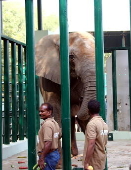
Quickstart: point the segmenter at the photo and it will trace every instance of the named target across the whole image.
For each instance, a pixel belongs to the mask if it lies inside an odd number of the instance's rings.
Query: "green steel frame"
[[[26,103],[25,92],[24,94],[23,86],[25,83],[23,79],[23,69],[27,66],[23,65],[23,62],[25,62],[25,57],[24,52],[25,48],[25,44],[3,35],[1,37],[4,50],[4,55],[2,63],[2,69],[4,72],[4,80],[3,84],[2,89],[4,96],[2,95],[3,100],[2,102],[4,106],[4,111],[2,111],[3,115],[2,114],[3,122],[3,142],[4,144],[8,144],[11,142],[9,141],[15,142],[19,139],[23,141],[25,133],[24,135],[25,129],[22,127],[24,127],[23,122],[26,121],[26,108],[25,108],[23,103]],[[9,126],[12,124],[12,127]]]
[[[10,132],[9,134],[10,128],[10,112],[9,101],[10,103],[9,99],[10,95],[9,97],[9,40],[5,40],[4,43],[4,110],[5,122],[5,126],[6,124],[4,131],[5,129],[4,133],[5,139],[4,137],[4,142],[5,144],[9,144],[10,142]]]
[[[37,0],[37,9],[38,23],[38,30],[42,30],[43,29],[42,24],[42,1],[41,0]]]
[[[18,71],[19,87],[19,139],[22,140],[24,139],[24,103],[23,99],[24,101],[23,94],[23,51],[21,46],[19,44],[18,47]]]
[[[36,162],[36,97],[35,76],[35,72],[34,53],[34,32],[33,11],[33,0],[25,0],[26,14],[26,42],[27,48],[26,46],[27,66],[27,104],[28,122],[27,120],[28,126],[28,166],[29,170],[32,170],[33,167]]]
[[[118,130],[117,115],[117,86],[116,71],[116,50],[113,50],[112,53],[112,80],[113,94],[113,114],[114,126],[114,130]]]
[[[104,86],[104,50],[103,35],[102,14],[102,0],[94,0],[94,8],[95,24],[95,49],[96,65],[96,87],[97,95],[97,99],[100,103],[101,105],[101,109],[100,113],[104,120],[106,121],[105,106],[105,96],[104,91],[105,93]],[[106,163],[105,170],[109,169],[107,167],[107,161],[106,159]]]
[[[104,85],[104,49],[103,36],[102,17],[102,0],[94,0],[94,8],[95,24],[95,48],[96,64],[96,85],[97,95],[97,99],[101,104],[101,109],[100,113],[104,120],[106,120],[105,111],[105,102]]]
[[[71,129],[70,120],[70,83],[69,64],[69,52],[68,47],[69,43],[68,36],[68,25],[67,20],[68,22],[67,16],[68,12],[67,11],[67,0],[62,0],[64,1],[59,0],[59,9],[60,27],[60,54],[61,72],[61,104],[62,122],[62,138],[63,162],[63,170],[71,170],[71,159],[70,154],[71,156],[70,143],[71,138],[70,133]]]
[[[11,43],[11,47],[12,63],[12,90],[13,88],[12,95],[12,102],[13,100],[12,107],[12,142],[16,142],[17,140],[17,130],[18,132],[17,125],[17,95],[16,90],[17,92],[16,79],[16,43]]]

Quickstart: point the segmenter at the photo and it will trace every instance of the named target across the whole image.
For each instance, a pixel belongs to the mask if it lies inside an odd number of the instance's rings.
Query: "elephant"
[[[87,110],[87,104],[90,99],[96,99],[96,81],[95,58],[95,41],[93,35],[87,32],[73,32],[69,34],[69,56],[70,68],[70,95],[71,117],[71,152],[73,156],[78,155],[78,150],[76,142],[75,129],[75,120],[76,120],[84,133],[89,117]],[[36,73],[40,78],[40,90],[45,102],[51,103],[53,107],[54,117],[61,127],[61,108],[60,110],[61,102],[61,97],[60,66],[60,38],[58,34],[48,35],[39,40],[40,41],[36,44],[35,51]]]

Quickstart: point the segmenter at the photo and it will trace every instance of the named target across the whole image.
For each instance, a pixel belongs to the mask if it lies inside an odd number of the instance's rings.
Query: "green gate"
[[[26,95],[26,57],[25,53],[26,49],[26,45],[22,43],[8,37],[2,35],[1,39],[2,53],[2,125],[3,127],[2,132],[3,140],[3,144],[8,144],[11,142],[16,142],[19,138],[19,140],[23,140],[26,135],[27,127],[27,122]]]

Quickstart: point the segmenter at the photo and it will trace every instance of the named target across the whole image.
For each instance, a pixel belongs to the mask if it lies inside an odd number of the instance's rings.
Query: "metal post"
[[[105,106],[105,102],[104,85],[104,51],[103,34],[102,17],[102,0],[94,0],[94,8],[95,24],[95,48],[96,64],[96,87],[97,95],[97,99],[100,103],[101,105],[101,109],[100,114],[106,122]],[[107,161],[106,159],[105,170],[109,169],[107,167]]]
[[[62,137],[63,155],[63,170],[71,170],[71,159],[70,142],[70,138],[71,140],[70,134],[71,130],[70,119],[70,85],[69,66],[69,62],[68,39],[68,35],[67,10],[67,0],[63,0],[63,1],[60,0],[59,3],[59,9],[60,27],[60,51],[61,69],[61,103],[62,121]]]
[[[24,56],[25,70],[25,80],[24,78],[25,84],[25,108],[24,106],[25,114],[25,127],[26,135],[26,139],[28,137],[28,133],[27,128],[28,130],[27,126],[28,122],[27,121],[27,59],[26,52],[26,48],[24,48]]]
[[[114,130],[118,130],[117,119],[117,88],[116,73],[116,52],[114,49],[112,52],[112,80],[113,94],[113,111],[114,125]]]
[[[39,102],[40,104],[39,97],[39,78],[36,74],[35,80],[36,78],[36,135],[38,135],[38,132],[40,128],[40,123],[39,110]]]
[[[42,30],[43,29],[42,26],[42,1],[41,0],[37,0],[37,9],[38,23],[38,30]]]
[[[38,131],[40,127],[40,121],[38,113],[39,111],[39,78],[36,74],[36,134],[38,134]],[[42,30],[43,29],[42,24],[42,1],[41,0],[37,0],[37,8],[38,22],[38,30]]]
[[[101,105],[101,109],[100,113],[104,120],[106,120],[105,111],[105,105],[104,88],[104,58],[103,60],[104,56],[104,50],[103,35],[102,18],[102,0],[94,0],[94,6],[95,22],[95,47],[96,63],[96,85],[97,95],[97,99],[100,103]]]
[[[0,169],[2,170],[2,79],[0,78],[0,111],[1,115],[0,116]],[[1,67],[2,63],[2,59],[1,48],[1,42],[0,45],[0,76],[1,78],[2,76],[2,70],[1,72],[2,69],[2,65]],[[1,41],[1,30],[2,26],[1,25],[2,21],[1,18],[2,20],[1,11],[0,13],[0,43]],[[2,3],[0,0],[0,9],[2,9]]]
[[[5,135],[4,142],[5,144],[9,144],[10,142],[10,112],[9,101],[10,103],[9,99],[10,101],[9,94],[9,42],[8,40],[4,40],[4,107],[5,123],[4,121],[5,125],[5,132],[4,130]]]
[[[13,43],[11,43],[11,47],[12,63],[12,102],[13,100],[12,105],[12,142],[16,142],[17,140],[17,97],[16,88],[17,90],[16,83],[16,43],[11,42]]]
[[[22,140],[24,139],[24,108],[23,103],[24,105],[23,98],[23,55],[22,46],[20,45],[18,45],[18,69],[19,85],[19,139]]]
[[[33,0],[25,0],[26,14],[26,36],[27,34],[26,41],[26,50],[27,56],[26,54],[27,60],[27,107],[28,121],[27,119],[28,125],[28,169],[31,170],[36,162],[36,120],[35,122],[36,114],[35,116],[36,108],[36,92],[35,87],[36,89],[35,82],[35,73],[34,48],[34,30],[33,11]]]

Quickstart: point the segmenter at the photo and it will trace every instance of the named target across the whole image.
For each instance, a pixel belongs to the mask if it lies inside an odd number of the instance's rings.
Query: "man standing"
[[[88,166],[92,166],[94,170],[102,170],[105,168],[106,156],[106,146],[108,138],[108,127],[107,125],[99,114],[100,108],[100,103],[96,100],[90,100],[88,103],[88,112],[90,116],[90,120],[87,125],[86,127],[85,136],[85,143],[83,157],[84,169],[87,170],[88,170]]]
[[[38,149],[38,153],[39,157],[38,164],[41,170],[55,170],[55,168],[60,158],[60,155],[58,151],[58,143],[60,139],[61,135],[60,127],[59,127],[58,123],[54,120],[53,115],[53,106],[48,103],[44,103],[40,106],[39,111],[40,118],[44,120],[39,131],[38,137],[39,137]]]

